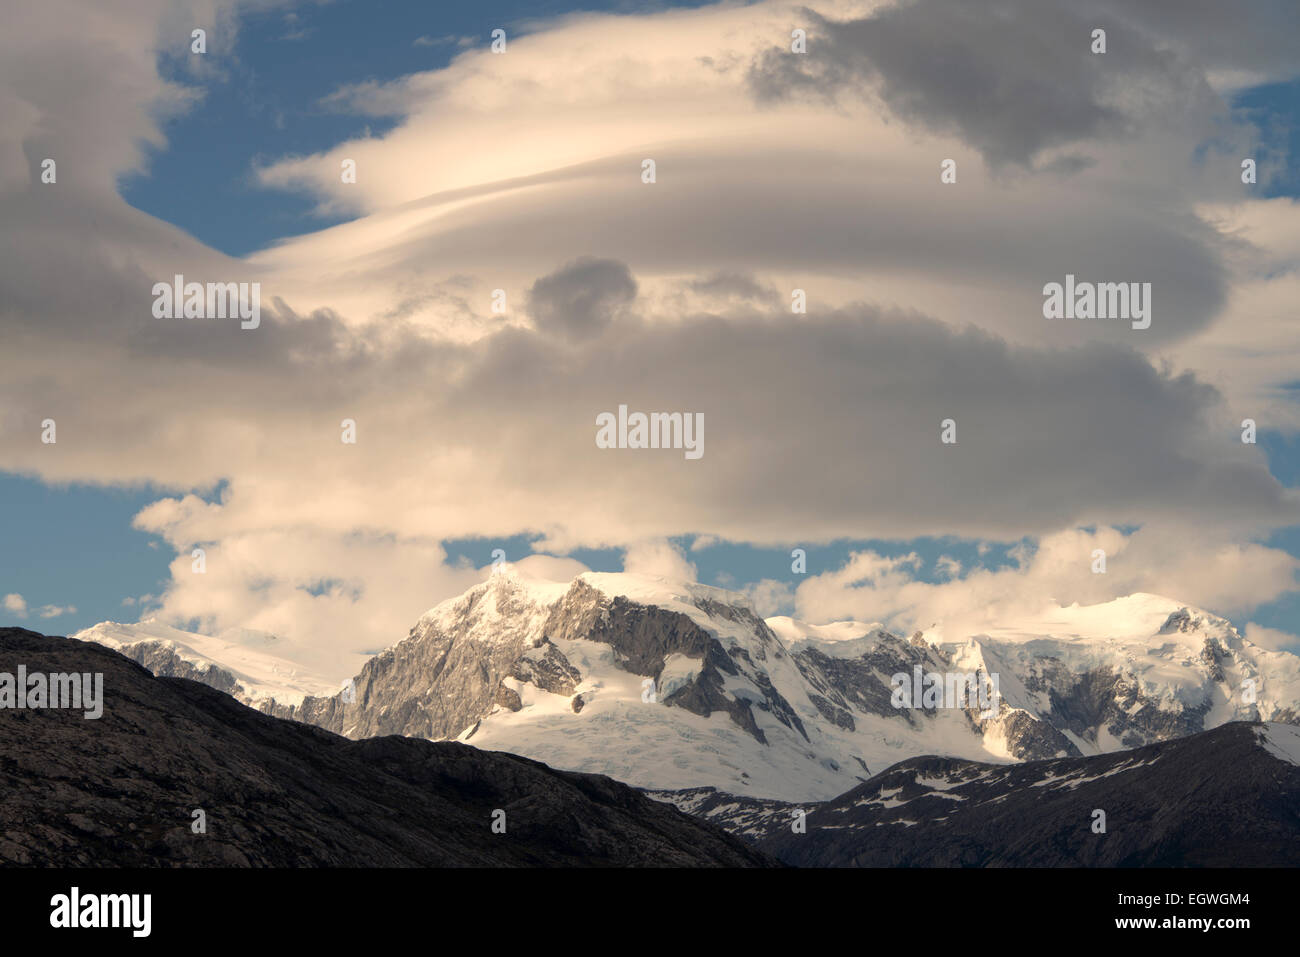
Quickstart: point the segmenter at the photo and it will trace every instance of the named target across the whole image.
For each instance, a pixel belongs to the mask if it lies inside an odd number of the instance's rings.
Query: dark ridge
[[[316,727],[264,715],[211,688],[184,678],[156,678],[141,666],[100,645],[0,627],[0,672],[103,672],[103,717],[88,721],[81,710],[0,710],[0,863],[13,866],[772,866],[774,860],[716,827],[603,776],[556,771],[534,760],[457,744],[391,736],[352,741]],[[192,833],[192,811],[206,814],[206,834]],[[492,833],[493,813],[505,811],[506,833]]]

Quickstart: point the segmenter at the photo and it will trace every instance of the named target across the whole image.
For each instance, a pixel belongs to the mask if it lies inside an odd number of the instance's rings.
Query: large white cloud
[[[799,6],[775,3],[618,17],[578,16],[513,39],[506,55],[467,51],[445,70],[338,93],[333,104],[399,115],[391,133],[265,167],[266,187],[303,186],[361,218],[236,261],[125,205],[112,188],[118,174],[141,165],[140,143],[161,143],[160,116],[195,97],[158,76],[154,58],[188,22],[235,25],[226,6],[179,13],[142,2],[93,37],[61,25],[93,7],[29,5],[24,41],[0,40],[0,319],[8,347],[0,356],[0,466],[57,480],[160,483],[182,492],[226,484],[218,504],[169,497],[138,519],[179,551],[162,609],[173,618],[273,630],[298,643],[353,651],[391,642],[405,621],[478,574],[446,566],[439,540],[541,533],[549,546],[632,545],[699,531],[736,541],[773,542],[945,534],[1012,539],[1088,524],[1147,524],[1143,539],[1177,542],[1191,530],[1256,561],[1252,536],[1295,519],[1295,501],[1236,434],[1243,413],[1294,426],[1281,392],[1285,361],[1214,360],[1233,335],[1259,353],[1287,337],[1284,303],[1300,237],[1293,206],[1248,203],[1235,166],[1253,131],[1230,119],[1207,78],[1243,67],[1236,41],[1199,61],[1185,42],[1176,68],[1139,71],[1144,96],[1115,101],[1112,83],[1097,89],[1125,119],[1121,131],[1084,124],[1035,147],[1031,164],[989,155],[988,128],[915,117],[870,86],[837,99],[757,96],[754,72],[782,59],[792,25],[809,23],[811,62],[831,48]],[[1084,278],[1152,281],[1156,297],[1153,327],[1043,320],[1041,286],[1071,271]],[[197,280],[261,281],[265,314],[257,331],[223,321],[154,319],[151,286],[178,273]],[[597,449],[594,417],[617,408],[704,413],[706,455]],[[1214,593],[1189,565],[1153,583],[1243,607],[1280,588],[1275,555]],[[1239,254],[1255,236],[1279,259],[1262,272]],[[59,154],[59,184],[38,183],[39,157]],[[824,5],[830,23],[862,15],[857,5]],[[958,159],[958,184],[939,183],[939,160]],[[958,445],[939,443],[940,419],[957,419]],[[207,575],[190,574],[192,546],[208,550]],[[790,291],[807,290],[809,314],[790,314]],[[58,444],[38,441],[45,417],[58,420]],[[341,159],[358,160],[358,183],[340,182]],[[641,183],[641,159],[656,158],[658,182]],[[358,444],[340,442],[342,419],[357,421]],[[489,310],[495,288],[508,292],[505,316]],[[1207,123],[1219,139],[1199,153]]]

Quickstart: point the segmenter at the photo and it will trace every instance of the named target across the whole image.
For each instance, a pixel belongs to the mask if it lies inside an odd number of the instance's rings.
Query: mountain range
[[[271,642],[232,642],[170,629],[158,623],[98,625],[75,636],[121,651],[158,675],[196,678],[268,714],[314,725],[355,740],[390,735],[461,742],[529,757],[558,768],[603,774],[655,792],[707,788],[760,801],[825,801],[849,791],[902,761],[927,755],[994,765],[1103,755],[1185,737],[1239,720],[1300,724],[1300,657],[1259,648],[1219,616],[1159,596],[1139,594],[1100,605],[1055,607],[984,634],[947,637],[940,626],[904,637],[871,623],[806,624],[790,618],[761,618],[742,596],[709,586],[624,574],[585,573],[571,582],[541,581],[504,570],[422,615],[406,637],[366,662],[347,687],[275,656]],[[918,700],[898,707],[895,674],[911,677],[965,675],[999,691],[991,706]]]
[[[830,800],[793,802],[730,794],[711,787],[643,792],[599,775],[559,771],[518,755],[388,734],[354,741],[310,725],[265,715],[193,679],[159,677],[102,645],[0,628],[0,672],[100,673],[103,677],[102,717],[87,719],[79,708],[5,708],[0,750],[0,863],[30,866],[564,866],[1039,867],[1295,867],[1300,860],[1300,726],[1235,721],[1195,734],[1110,753],[997,764],[938,756],[905,759]]]

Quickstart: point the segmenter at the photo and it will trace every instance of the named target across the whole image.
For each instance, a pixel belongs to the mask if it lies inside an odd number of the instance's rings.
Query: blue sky
[[[167,147],[150,152],[147,169],[121,178],[119,192],[130,205],[177,226],[213,248],[238,257],[339,221],[315,215],[313,198],[256,185],[253,169],[284,157],[318,153],[347,138],[388,133],[396,121],[351,115],[321,107],[321,100],[341,86],[372,80],[381,82],[445,66],[461,49],[459,37],[486,44],[492,28],[505,27],[513,38],[527,29],[528,21],[580,9],[655,9],[647,4],[571,5],[533,2],[448,5],[411,2],[336,2],[252,15],[242,21],[234,58],[223,61],[216,76],[197,81],[183,57],[159,59],[161,74],[188,86],[202,85],[203,97],[189,112],[165,124]],[[31,477],[0,472],[0,515],[12,547],[0,550],[0,593],[21,593],[32,611],[23,619],[0,610],[0,622],[68,633],[105,619],[133,620],[136,612],[122,601],[165,589],[172,553],[159,539],[131,528],[135,513],[176,489],[46,485]],[[698,567],[701,581],[734,586],[769,578],[797,583],[790,569],[790,547],[807,547],[810,574],[843,565],[851,552],[869,548],[890,556],[916,551],[922,558],[921,581],[943,580],[935,560],[951,555],[967,566],[1002,567],[1010,562],[1008,543],[981,549],[975,541],[922,539],[906,541],[848,540],[821,547],[795,541],[771,550],[727,543],[692,551],[689,537],[674,538]],[[1300,83],[1271,84],[1240,93],[1232,106],[1262,130],[1261,161],[1300,155]],[[1273,475],[1290,488],[1300,487],[1300,439],[1264,428],[1259,437]],[[463,539],[446,542],[450,558],[488,564],[493,548],[504,547],[511,559],[527,554],[530,536],[503,540]],[[1251,620],[1280,630],[1300,631],[1300,597],[1294,593],[1254,611]],[[1266,195],[1300,197],[1300,164],[1291,162],[1289,172],[1262,187]],[[599,571],[621,568],[620,550],[578,550],[573,556]],[[1300,557],[1299,526],[1276,531],[1266,542]],[[74,605],[78,611],[40,620],[36,608]]]
[[[1233,100],[1233,108],[1253,120],[1261,131],[1261,149],[1257,158],[1260,163],[1280,162],[1283,166],[1281,174],[1262,185],[1266,196],[1300,196],[1300,166],[1291,159],[1300,155],[1300,82],[1268,84],[1245,90]]]

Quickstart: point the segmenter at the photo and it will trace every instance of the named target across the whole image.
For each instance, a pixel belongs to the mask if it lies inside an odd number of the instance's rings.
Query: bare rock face
[[[266,710],[277,716],[303,721],[356,738],[388,733],[435,738],[455,737],[499,708],[518,712],[521,698],[507,679],[571,697],[584,677],[554,643],[579,639],[609,645],[621,670],[661,682],[667,660],[674,655],[701,661],[699,672],[664,695],[663,703],[705,717],[720,711],[758,742],[767,743],[754,718],[753,707],[760,707],[806,738],[799,717],[776,688],[752,667],[747,649],[726,649],[715,635],[683,613],[605,595],[579,579],[552,607],[534,600],[526,587],[504,575],[471,590],[453,606],[425,617],[402,642],[368,662],[355,680],[355,701],[342,692],[329,698],[307,697],[300,706],[269,705]],[[757,635],[759,660],[781,643],[752,611],[713,602],[706,611],[742,623]],[[757,703],[725,692],[726,679],[739,676],[744,668],[764,691]]]
[[[199,682],[242,699],[244,690],[232,673],[213,663],[204,664],[189,661],[161,642],[139,642],[132,646],[128,656],[157,676],[183,678]]]
[[[526,650],[512,668],[510,676],[523,683],[530,683],[545,691],[562,696],[573,695],[583,676],[567,659],[549,639],[543,638],[542,645]]]
[[[850,711],[913,721],[912,709],[898,709],[893,706],[891,685],[881,677],[898,673],[911,674],[915,665],[927,672],[948,670],[949,663],[941,653],[927,644],[908,642],[882,631],[873,634],[874,646],[853,657],[833,657],[814,646],[801,648],[795,657],[800,671],[839,717],[837,722],[852,729]]]
[[[519,866],[542,865],[652,866],[770,866],[771,859],[724,832],[602,776],[559,772],[523,757],[388,735],[354,742],[314,727],[257,713],[225,694],[189,680],[158,677],[104,646],[0,627],[0,672],[14,674],[21,663],[34,672],[103,673],[103,717],[90,721],[74,710],[0,710],[0,863],[29,866]],[[194,833],[195,811],[202,811],[206,833]]]
[[[573,669],[557,654],[537,654],[539,617],[545,614],[526,589],[505,576],[470,590],[438,615],[426,615],[412,630],[408,638],[369,660],[355,679],[355,689],[325,698],[307,696],[299,707],[274,704],[265,709],[276,716],[306,722],[354,738],[390,734],[437,739],[453,738],[502,703],[503,680],[518,674],[539,677],[552,688],[572,683]],[[516,693],[503,695],[506,702],[519,700]]]

